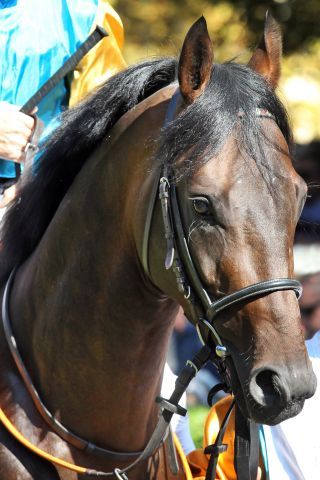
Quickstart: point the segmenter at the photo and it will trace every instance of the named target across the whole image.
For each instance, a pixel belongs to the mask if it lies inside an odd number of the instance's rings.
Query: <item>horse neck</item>
[[[110,448],[121,449],[127,444],[134,450],[143,448],[151,433],[158,414],[153,400],[159,392],[168,341],[177,307],[174,302],[159,294],[152,288],[142,272],[135,242],[135,219],[142,225],[139,213],[148,199],[140,198],[142,181],[148,168],[150,155],[146,156],[144,144],[150,133],[150,125],[155,129],[160,127],[159,115],[148,115],[148,111],[124,131],[111,149],[103,144],[82,169],[60,206],[35,252],[19,273],[14,289],[13,321],[18,343],[36,384],[41,386],[40,394],[51,412],[58,412],[63,422],[80,435]],[[162,104],[158,107],[163,117],[165,109]],[[141,141],[136,143],[138,133]],[[135,148],[130,147],[134,140]]]

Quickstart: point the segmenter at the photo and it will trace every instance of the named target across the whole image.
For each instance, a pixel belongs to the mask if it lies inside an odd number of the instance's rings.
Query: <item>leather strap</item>
[[[259,462],[259,426],[255,423],[245,418],[237,405],[236,404],[235,419],[235,458],[234,462],[238,480],[256,480]]]
[[[235,405],[235,400],[233,400],[224,418],[214,444],[206,447],[204,451],[205,454],[210,454],[210,458],[206,474],[205,480],[215,480],[216,476],[216,470],[218,462],[219,455],[227,450],[227,445],[222,443],[227,426],[230,419],[231,413]]]
[[[145,223],[143,238],[142,251],[142,262],[144,270],[148,278],[152,279],[151,278],[149,266],[149,260],[148,256],[149,250],[149,240],[152,220],[159,188],[159,184],[160,172],[156,176],[156,180],[153,185],[149,202],[148,207]],[[169,103],[166,114],[164,122],[164,127],[166,127],[169,122],[173,120],[175,114],[178,101],[180,95],[179,88],[177,88],[172,97]]]
[[[2,316],[5,335],[7,343],[18,370],[38,411],[47,424],[62,438],[72,445],[81,450],[110,459],[110,457],[113,461],[136,458],[125,469],[116,469],[112,472],[99,472],[95,470],[86,470],[86,474],[94,476],[110,476],[115,475],[121,479],[125,479],[127,472],[143,461],[151,457],[159,448],[167,436],[170,422],[174,413],[185,415],[185,410],[181,408],[178,404],[191,381],[204,364],[212,357],[212,350],[207,346],[202,347],[192,360],[187,363],[176,379],[174,391],[168,400],[160,399],[162,410],[158,423],[148,443],[142,452],[126,453],[116,452],[99,447],[75,434],[63,426],[48,410],[41,400],[19,352],[17,344],[11,326],[9,310],[9,305],[10,293],[16,270],[12,270],[4,291],[2,305]],[[54,461],[52,455],[50,461]]]
[[[207,319],[210,321],[217,315],[224,310],[234,306],[240,303],[248,303],[259,297],[278,291],[291,290],[295,292],[297,299],[299,299],[302,293],[302,288],[301,284],[298,280],[287,278],[278,278],[280,279],[275,279],[259,282],[241,289],[211,303],[206,312]]]

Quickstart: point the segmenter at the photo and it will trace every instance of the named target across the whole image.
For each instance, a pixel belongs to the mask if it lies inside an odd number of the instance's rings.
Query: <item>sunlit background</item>
[[[124,24],[126,38],[124,54],[129,64],[154,56],[178,54],[185,34],[191,24],[203,14],[207,21],[210,34],[214,44],[215,58],[219,63],[236,57],[239,62],[246,62],[252,50],[259,40],[262,33],[265,13],[268,8],[282,25],[284,37],[284,50],[283,73],[279,89],[280,94],[288,108],[294,131],[296,142],[307,143],[320,137],[320,0],[271,0],[267,1],[251,0],[214,1],[196,0],[112,0],[112,4],[120,15]]]

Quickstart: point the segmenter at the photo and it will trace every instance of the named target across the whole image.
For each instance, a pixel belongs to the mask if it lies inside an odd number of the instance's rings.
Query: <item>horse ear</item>
[[[265,77],[265,78],[273,88],[276,88],[280,77],[281,69],[282,45],[282,38],[280,26],[270,13],[267,11],[264,30],[264,35],[254,53],[248,64],[250,68]]]
[[[213,52],[212,43],[208,33],[206,21],[203,16],[192,25],[185,38],[181,52],[178,68],[178,76],[181,93],[186,103],[191,104],[195,99],[201,95],[209,81],[211,73],[213,58]]]

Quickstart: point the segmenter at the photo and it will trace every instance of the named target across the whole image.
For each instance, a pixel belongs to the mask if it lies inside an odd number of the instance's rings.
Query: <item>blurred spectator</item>
[[[263,426],[263,430],[266,444],[267,460],[270,480],[314,480],[317,476],[316,472],[320,472],[320,439],[319,435],[320,423],[319,411],[320,399],[320,270],[320,244],[310,246],[300,246],[295,247],[295,271],[303,286],[303,292],[300,303],[302,323],[305,334],[307,350],[318,381],[318,387],[314,396],[306,401],[302,413],[273,427]],[[309,267],[311,271],[307,272]]]
[[[320,330],[320,272],[316,272],[318,273],[308,275],[300,279],[304,288],[300,303],[301,316],[303,327],[305,332],[305,336],[306,340],[311,340],[316,333]]]
[[[305,242],[307,243],[319,241],[320,237],[320,141],[314,141],[309,144],[303,145],[297,144],[295,148],[294,161],[294,165],[297,171],[308,185],[308,195],[305,206],[301,215],[296,234],[296,240],[300,242]]]

